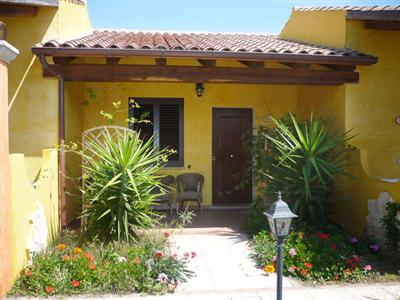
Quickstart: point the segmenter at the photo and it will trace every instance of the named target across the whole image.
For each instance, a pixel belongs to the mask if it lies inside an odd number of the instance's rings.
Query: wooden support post
[[[19,51],[4,40],[0,40],[0,246],[0,298],[4,297],[11,286],[12,282],[11,273],[11,217],[11,206],[9,186],[9,139],[8,116],[8,63],[15,59],[15,58]],[[3,30],[0,34],[4,39],[6,35],[4,25],[0,21],[0,28]]]

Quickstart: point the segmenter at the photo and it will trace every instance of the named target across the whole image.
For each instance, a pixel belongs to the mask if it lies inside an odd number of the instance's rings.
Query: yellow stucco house
[[[312,111],[319,116],[333,120],[337,129],[343,131],[352,129],[356,136],[352,142],[357,149],[351,171],[358,179],[344,178],[340,184],[340,196],[351,201],[336,205],[335,214],[338,222],[357,233],[365,230],[369,199],[377,199],[381,192],[388,192],[394,201],[400,201],[400,51],[400,7],[355,7],[295,8],[281,32],[276,35],[246,34],[145,32],[112,30],[92,30],[85,0],[0,0],[0,20],[6,24],[8,34],[7,41],[19,50],[17,58],[9,64],[8,107],[11,172],[10,177],[11,213],[10,222],[14,235],[12,252],[13,277],[26,259],[25,245],[30,231],[30,213],[36,209],[34,199],[43,204],[51,235],[57,231],[59,219],[63,228],[76,218],[80,208],[67,194],[74,191],[63,175],[77,177],[81,172],[77,158],[65,156],[50,149],[65,142],[80,141],[84,130],[106,124],[100,113],[113,111],[113,101],[121,101],[122,112],[115,115],[114,125],[127,126],[126,119],[136,113],[129,105],[129,99],[134,99],[153,117],[153,125],[145,130],[159,132],[158,145],[171,145],[178,151],[170,160],[164,172],[174,175],[187,172],[204,174],[204,206],[251,201],[254,190],[251,186],[240,194],[229,196],[223,192],[236,183],[228,177],[243,166],[240,138],[241,134],[264,122],[269,115],[281,116],[289,111],[306,117]],[[95,100],[88,95],[88,91],[94,92]]]

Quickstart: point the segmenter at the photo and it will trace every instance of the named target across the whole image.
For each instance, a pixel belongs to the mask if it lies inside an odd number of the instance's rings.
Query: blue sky
[[[399,0],[393,1],[371,1],[357,0],[349,1],[329,0],[298,1],[280,0],[87,0],[92,23],[95,28],[136,29],[171,31],[236,32],[253,32],[274,33],[279,32],[284,25],[290,14],[293,6],[331,6],[354,5],[399,5]]]

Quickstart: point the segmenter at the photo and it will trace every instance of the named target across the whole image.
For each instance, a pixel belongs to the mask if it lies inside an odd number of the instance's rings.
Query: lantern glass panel
[[[272,217],[268,217],[268,220],[271,231],[273,234],[274,235],[276,235],[275,228],[274,219]]]
[[[275,219],[275,224],[276,236],[287,236],[289,232],[292,218],[278,218],[280,219]]]

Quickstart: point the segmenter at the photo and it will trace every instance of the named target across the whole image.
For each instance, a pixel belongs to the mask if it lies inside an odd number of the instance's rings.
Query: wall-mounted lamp
[[[196,94],[199,98],[200,97],[203,95],[204,91],[204,87],[202,83],[196,83],[196,89],[195,87],[196,93]]]
[[[400,115],[395,118],[395,123],[398,125],[400,125]]]

